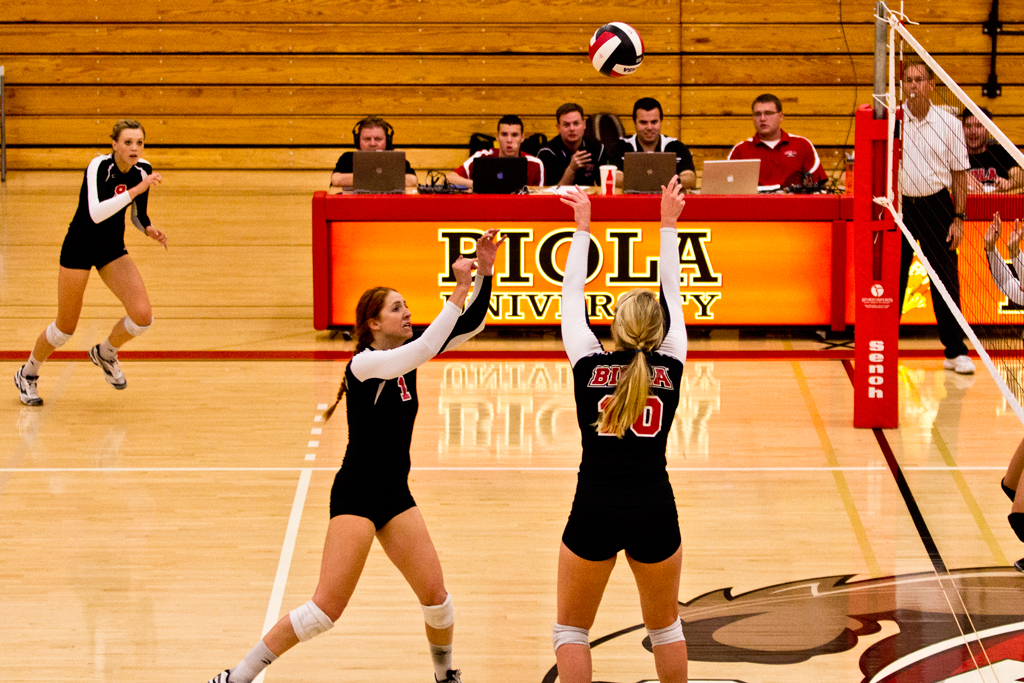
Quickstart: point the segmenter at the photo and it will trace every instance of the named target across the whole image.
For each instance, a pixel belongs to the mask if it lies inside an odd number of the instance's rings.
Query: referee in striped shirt
[[[904,222],[917,241],[956,305],[960,304],[957,248],[963,236],[964,207],[970,166],[962,126],[956,116],[931,102],[931,96],[935,86],[934,73],[925,63],[909,62],[904,68],[903,87],[903,155],[899,177]],[[960,325],[938,292],[933,290],[932,302],[945,357],[943,368],[962,374],[973,374],[976,368],[969,357]],[[904,301],[910,267],[915,253],[909,244],[904,244],[901,257],[900,304]]]

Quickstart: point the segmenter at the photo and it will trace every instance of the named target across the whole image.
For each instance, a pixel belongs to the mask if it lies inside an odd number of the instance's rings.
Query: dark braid
[[[356,346],[353,356],[370,347],[373,341],[373,335],[368,323],[379,316],[388,295],[393,290],[386,287],[374,287],[364,292],[356,306],[356,322],[352,332],[356,340]],[[335,402],[323,413],[322,420],[326,423],[334,413],[338,405],[346,393],[347,387],[346,376],[344,372]]]

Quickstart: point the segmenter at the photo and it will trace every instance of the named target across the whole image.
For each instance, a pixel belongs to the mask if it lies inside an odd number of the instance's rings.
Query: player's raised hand
[[[1021,240],[1024,235],[1021,219],[1015,219],[1013,231],[1010,233],[1007,244],[1010,257],[1013,258],[1019,253]]]
[[[497,252],[500,247],[506,240],[508,236],[503,236],[495,242],[495,238],[498,233],[498,228],[489,229],[477,240],[476,251],[479,268],[479,272],[484,275],[492,275]]]
[[[457,286],[462,285],[467,287],[471,284],[473,275],[473,270],[477,267],[478,263],[477,259],[468,259],[460,255],[457,260],[452,264],[453,273],[455,277]]]
[[[662,224],[670,223],[674,224],[680,215],[685,204],[685,194],[678,177],[674,175],[667,186],[662,186],[663,194],[662,193],[661,212]]]
[[[991,223],[984,237],[985,247],[986,251],[992,251],[995,247],[999,239],[1001,230],[1001,219],[999,213],[995,212]]]
[[[591,204],[588,195],[575,186],[564,190],[563,195],[560,199],[561,202],[573,208],[575,221],[579,230],[590,233]]]

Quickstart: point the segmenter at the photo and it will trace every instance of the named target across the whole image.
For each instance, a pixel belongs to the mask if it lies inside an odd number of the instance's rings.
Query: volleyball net
[[[888,84],[886,95],[889,155],[887,196],[874,199],[888,210],[916,254],[913,262],[901,281],[903,323],[930,315],[934,301],[940,299],[936,317],[942,316],[943,301],[1002,392],[1008,406],[1024,425],[1024,337],[1024,293],[1015,261],[1024,267],[1024,258],[1017,255],[1021,233],[1015,233],[1016,220],[1024,217],[1024,155],[981,106],[975,103],[913,36],[905,16],[890,12]],[[996,217],[1001,228],[996,241],[991,226]]]

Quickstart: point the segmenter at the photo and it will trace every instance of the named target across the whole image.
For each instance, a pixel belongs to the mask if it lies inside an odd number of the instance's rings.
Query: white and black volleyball
[[[643,60],[644,48],[642,40],[637,32],[629,25],[619,22],[612,22],[598,28],[590,40],[589,56],[595,69],[607,76],[619,77],[631,74],[638,69]]]

